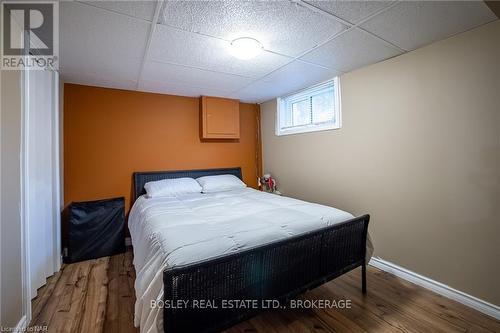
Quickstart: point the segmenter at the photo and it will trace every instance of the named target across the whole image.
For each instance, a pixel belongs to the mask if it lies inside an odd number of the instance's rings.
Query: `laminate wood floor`
[[[342,332],[500,332],[500,322],[479,312],[370,266],[367,271],[368,294],[363,296],[360,289],[360,269],[355,270],[303,295],[301,300],[351,300],[352,304],[350,309],[293,309],[269,311],[231,328],[225,333],[275,333],[292,332],[296,333],[313,332],[319,333]],[[139,332],[133,325],[133,317],[135,297],[134,290],[135,272],[132,263],[132,250],[123,254],[66,265],[57,273],[47,280],[47,284],[38,290],[38,295],[32,302],[33,312],[31,326],[48,326],[48,332],[116,333]]]

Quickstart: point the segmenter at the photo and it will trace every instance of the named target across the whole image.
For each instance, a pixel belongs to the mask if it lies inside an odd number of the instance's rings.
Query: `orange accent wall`
[[[229,167],[241,166],[244,182],[255,188],[257,171],[260,167],[260,144],[258,136],[258,121],[260,109],[258,105],[240,103],[240,139],[232,141],[204,142],[200,141],[200,100],[196,98],[111,89],[69,84],[64,85],[64,198],[65,206],[74,201],[94,200],[119,196],[126,196],[126,211],[130,209],[132,189],[132,172],[137,171],[172,170]]]

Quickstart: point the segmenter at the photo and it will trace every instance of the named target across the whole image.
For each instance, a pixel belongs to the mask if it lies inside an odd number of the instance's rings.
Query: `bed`
[[[134,324],[141,327],[141,332],[217,332],[249,318],[273,304],[283,304],[300,294],[358,267],[362,269],[361,290],[366,294],[366,266],[373,249],[367,233],[369,214],[357,217],[338,209],[271,194],[248,188],[225,192],[206,194],[197,193],[178,197],[146,198],[144,186],[147,182],[164,179],[230,174],[242,179],[241,168],[134,173],[134,203],[129,216],[129,225],[134,253],[134,264],[137,275],[135,284],[136,300]]]

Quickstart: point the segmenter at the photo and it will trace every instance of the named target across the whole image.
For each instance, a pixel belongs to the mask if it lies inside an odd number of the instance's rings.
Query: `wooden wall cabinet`
[[[239,104],[238,100],[222,98],[203,96],[201,98],[201,139],[239,139],[240,135]]]

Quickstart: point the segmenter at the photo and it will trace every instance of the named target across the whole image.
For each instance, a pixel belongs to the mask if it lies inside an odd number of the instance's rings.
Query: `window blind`
[[[278,107],[279,107],[277,135],[281,135],[287,132],[299,131],[304,132],[309,130],[312,131],[316,128],[327,126],[338,128],[339,124],[338,120],[339,106],[336,79],[324,83],[284,97],[279,99]]]

